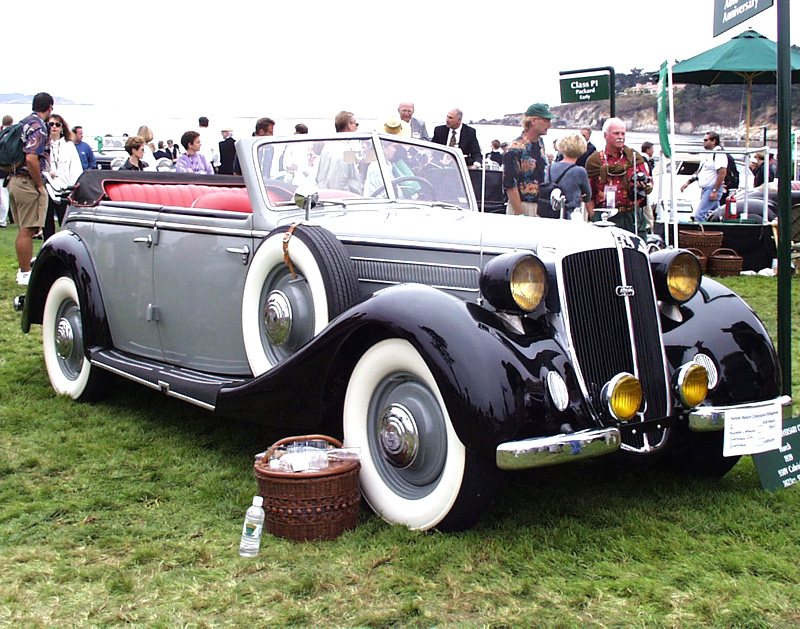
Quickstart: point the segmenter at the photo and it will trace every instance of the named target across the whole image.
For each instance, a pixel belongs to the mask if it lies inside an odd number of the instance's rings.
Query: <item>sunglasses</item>
[[[59,122],[49,122],[48,125],[50,127],[61,127],[63,123]]]

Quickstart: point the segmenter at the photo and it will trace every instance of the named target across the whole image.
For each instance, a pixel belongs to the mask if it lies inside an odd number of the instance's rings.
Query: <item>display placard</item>
[[[560,80],[561,98],[561,103],[570,103],[603,100],[609,99],[610,92],[609,87],[609,75],[594,75],[575,78],[565,78]]]
[[[714,37],[721,34],[761,12],[773,6],[774,0],[715,0],[714,17]]]
[[[753,461],[758,472],[763,488],[769,490],[775,490],[792,486],[800,482],[800,417],[783,420],[782,443],[778,449],[752,455]]]

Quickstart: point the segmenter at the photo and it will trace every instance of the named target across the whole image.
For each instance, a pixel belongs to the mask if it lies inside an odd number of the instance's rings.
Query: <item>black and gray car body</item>
[[[109,391],[108,374],[118,374],[221,414],[283,426],[289,435],[321,430],[361,450],[361,489],[368,504],[386,520],[416,529],[461,529],[472,525],[491,500],[496,472],[557,464],[605,454],[640,462],[656,461],[698,474],[723,475],[737,460],[723,455],[723,429],[728,413],[764,404],[781,412],[791,401],[781,394],[779,369],[773,344],[759,319],[743,301],[724,286],[700,274],[698,259],[681,249],[647,253],[641,240],[610,225],[481,213],[461,155],[445,146],[375,134],[338,134],[332,137],[252,138],[236,142],[244,177],[96,171],[82,175],[62,231],[46,242],[36,260],[24,305],[22,327],[42,324],[45,364],[55,391],[82,401]]]

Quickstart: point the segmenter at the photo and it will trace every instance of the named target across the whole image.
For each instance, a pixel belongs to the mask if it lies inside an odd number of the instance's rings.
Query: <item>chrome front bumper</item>
[[[700,407],[689,413],[689,428],[694,431],[703,432],[716,431],[720,431],[724,429],[726,412],[753,409],[776,402],[780,403],[782,407],[782,417],[784,420],[791,417],[792,403],[792,398],[787,395],[783,395],[773,400],[762,402],[757,402],[738,405],[724,406],[714,406]]]
[[[620,433],[617,428],[604,428],[606,429],[587,430],[575,433],[528,439],[500,444],[496,450],[496,462],[498,469],[513,470],[550,466],[611,453],[619,449],[621,442]]]

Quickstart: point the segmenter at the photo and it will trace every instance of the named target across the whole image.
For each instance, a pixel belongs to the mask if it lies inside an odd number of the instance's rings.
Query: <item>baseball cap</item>
[[[551,119],[557,117],[552,113],[547,104],[543,103],[536,103],[530,106],[529,106],[524,115],[527,116],[537,116],[542,118]]]

